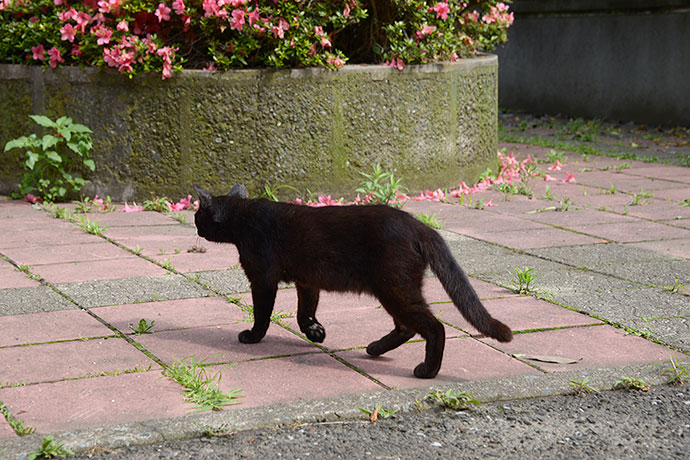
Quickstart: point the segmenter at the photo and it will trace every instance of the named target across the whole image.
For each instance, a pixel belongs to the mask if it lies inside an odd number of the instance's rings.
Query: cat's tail
[[[501,342],[508,342],[512,340],[513,335],[511,330],[508,326],[492,317],[482,304],[478,296],[470,284],[465,274],[455,260],[443,238],[436,231],[430,231],[424,235],[422,247],[422,251],[426,260],[459,311],[470,324],[482,333]]]

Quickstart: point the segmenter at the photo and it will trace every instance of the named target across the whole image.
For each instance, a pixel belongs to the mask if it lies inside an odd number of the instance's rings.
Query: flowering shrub
[[[506,40],[506,29],[514,22],[506,4],[494,0],[440,1],[410,0],[371,0],[365,6],[356,0],[0,0],[0,62],[40,64],[54,68],[60,65],[89,65],[113,67],[130,76],[142,71],[160,71],[164,80],[183,67],[208,70],[249,67],[321,66],[334,69],[342,67],[345,62],[387,63],[401,69],[406,64],[458,59],[482,49],[489,50]]]

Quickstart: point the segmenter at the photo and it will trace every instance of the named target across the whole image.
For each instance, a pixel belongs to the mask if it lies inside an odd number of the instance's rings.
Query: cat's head
[[[198,235],[210,241],[228,241],[227,236],[228,229],[227,224],[230,217],[228,207],[229,202],[228,198],[237,199],[237,198],[246,199],[248,195],[246,187],[241,184],[235,184],[226,196],[220,196],[216,197],[206,190],[196,185],[193,186],[199,197],[199,208],[195,214],[195,223]]]

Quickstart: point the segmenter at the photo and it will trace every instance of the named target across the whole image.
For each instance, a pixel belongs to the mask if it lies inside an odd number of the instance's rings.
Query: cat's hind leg
[[[270,319],[274,306],[277,289],[277,285],[273,285],[261,283],[252,283],[252,295],[254,319],[254,324],[251,330],[246,330],[240,333],[238,337],[239,341],[243,343],[256,343],[262,340],[265,335],[270,324]]]
[[[400,325],[402,330],[412,331],[418,333],[426,340],[424,361],[414,368],[414,375],[419,378],[434,378],[440,369],[445,345],[445,330],[443,324],[434,317],[427,304],[422,297],[420,293],[409,296],[396,298],[394,295],[378,296],[387,312],[394,318],[396,325]],[[401,340],[405,336],[397,335],[395,330],[380,340],[369,345],[367,352],[371,346],[373,352],[377,351],[377,343],[388,340],[390,345],[395,345],[394,339]],[[407,300],[410,297],[413,301]]]
[[[319,343],[323,342],[325,338],[325,328],[315,319],[315,313],[318,305],[319,297],[319,290],[298,284],[296,284],[298,299],[297,320],[301,331],[306,335],[309,340]]]
[[[379,356],[401,345],[412,338],[417,333],[414,331],[406,328],[400,325],[396,321],[395,329],[385,336],[378,340],[371,343],[367,346],[366,351],[370,356]]]

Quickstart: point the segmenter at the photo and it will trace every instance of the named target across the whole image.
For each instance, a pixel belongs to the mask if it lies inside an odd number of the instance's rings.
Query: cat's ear
[[[248,197],[248,193],[246,187],[242,184],[235,184],[232,188],[228,194],[228,196],[233,197],[247,198]]]
[[[213,195],[209,192],[193,183],[193,186],[198,195],[200,202],[200,208],[206,208],[210,207],[213,200]]]

